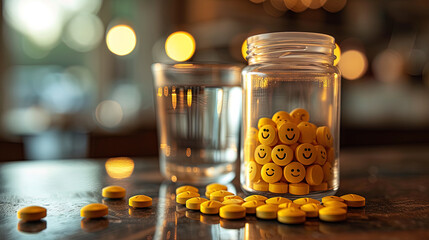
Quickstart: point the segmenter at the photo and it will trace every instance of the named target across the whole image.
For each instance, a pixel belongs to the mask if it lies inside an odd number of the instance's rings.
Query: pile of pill
[[[348,194],[340,197],[336,196],[327,196],[322,198],[322,202],[311,198],[300,198],[293,201],[283,197],[274,197],[270,198],[260,195],[252,195],[243,199],[228,191],[227,186],[216,183],[207,185],[205,194],[207,199],[200,196],[199,191],[196,187],[186,185],[176,189],[176,203],[185,205],[187,209],[199,211],[204,214],[217,215],[225,219],[241,219],[248,215],[255,215],[260,219],[277,219],[279,222],[287,224],[297,224],[304,223],[307,218],[318,218],[323,221],[330,222],[337,222],[346,220],[348,207],[365,207],[365,198],[355,194]]]
[[[312,191],[324,191],[332,189],[333,172],[332,171],[335,152],[333,146],[333,140],[329,127],[325,126],[318,127],[314,124],[309,122],[310,118],[309,113],[304,109],[298,108],[290,112],[280,111],[274,114],[271,118],[260,118],[258,122],[258,129],[254,128],[249,129],[245,137],[244,150],[244,158],[246,182],[246,186],[257,191],[268,191],[274,193],[289,193],[295,195],[305,195]]]

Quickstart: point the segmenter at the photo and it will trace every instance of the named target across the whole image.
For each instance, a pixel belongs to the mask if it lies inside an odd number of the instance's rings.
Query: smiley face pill
[[[134,208],[144,208],[152,206],[152,198],[148,196],[144,195],[136,195],[134,196],[129,198],[129,206],[130,206]],[[184,202],[183,204],[185,204]]]
[[[277,165],[273,163],[266,163],[268,164],[264,164],[261,169],[261,176],[264,181],[268,183],[273,183],[277,182],[281,179],[282,175],[282,168]]]
[[[279,139],[283,144],[287,144],[290,145],[296,143],[300,137],[300,132],[296,124],[292,122],[286,122],[278,126],[278,135]]]
[[[19,220],[20,219],[24,221],[38,221],[47,216],[47,209],[43,207],[37,206],[29,206],[21,209],[17,212],[17,216]]]
[[[288,182],[293,183],[298,183],[304,180],[305,176],[306,176],[306,172],[305,168],[301,163],[297,162],[292,162],[286,166],[283,171],[284,176]]]
[[[264,145],[271,146],[275,145],[277,143],[278,139],[277,134],[276,125],[272,126],[273,125],[264,125],[259,129],[258,138],[259,142]]]
[[[261,165],[265,164],[271,161],[271,154],[272,150],[271,147],[270,147],[266,145],[259,145],[255,148],[254,157],[254,158],[257,163]]]
[[[274,163],[280,166],[285,166],[291,162],[293,158],[293,152],[291,148],[286,145],[278,145],[274,147],[271,152],[271,158]]]
[[[95,218],[100,218],[105,216],[108,215],[108,208],[106,205],[98,203],[92,203],[82,207],[80,213],[81,217],[92,219]]]

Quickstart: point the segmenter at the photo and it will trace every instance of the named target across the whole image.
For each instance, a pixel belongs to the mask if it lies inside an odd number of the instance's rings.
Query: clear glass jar
[[[318,198],[335,193],[339,186],[339,140],[340,118],[340,84],[341,76],[339,70],[333,65],[335,42],[334,38],[328,35],[314,33],[292,32],[280,32],[252,36],[247,39],[248,49],[248,66],[242,70],[243,82],[243,109],[241,169],[241,184],[244,191],[249,194],[259,194],[269,196],[284,196],[292,199],[304,196]]]

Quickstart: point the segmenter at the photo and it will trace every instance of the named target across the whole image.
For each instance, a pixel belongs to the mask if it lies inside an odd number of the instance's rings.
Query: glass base
[[[253,195],[257,194],[258,195],[262,195],[269,198],[274,197],[284,197],[293,200],[300,198],[307,197],[319,200],[320,201],[323,197],[328,196],[335,195],[338,189],[339,188],[331,189],[333,190],[321,191],[315,191],[305,195],[295,195],[287,193],[282,194],[280,193],[276,193],[261,191],[254,190],[246,187],[247,186],[241,185],[241,188],[245,195]]]

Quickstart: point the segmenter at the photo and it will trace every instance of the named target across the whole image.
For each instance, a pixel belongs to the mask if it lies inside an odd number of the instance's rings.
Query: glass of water
[[[241,81],[241,66],[235,65],[213,64],[163,64],[157,63],[152,66],[154,78],[159,145],[160,149],[159,154],[161,171],[164,176],[172,181],[200,184],[205,184],[213,182],[229,182],[235,177],[237,162],[239,155],[239,142],[241,123],[242,98]]]

